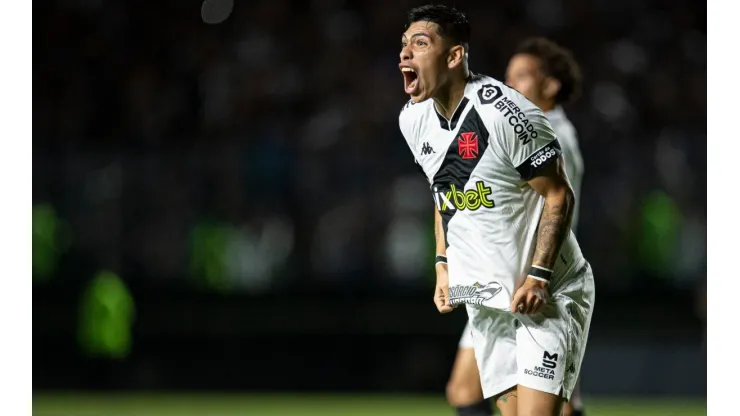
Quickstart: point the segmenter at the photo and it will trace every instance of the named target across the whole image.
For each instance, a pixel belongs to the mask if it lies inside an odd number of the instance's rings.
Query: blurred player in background
[[[575,387],[587,341],[595,296],[594,277],[571,229],[576,197],[568,179],[560,143],[543,111],[517,91],[490,77],[472,73],[468,67],[470,27],[466,16],[451,7],[429,5],[411,10],[402,36],[399,68],[403,76],[405,93],[412,97],[399,114],[399,128],[429,184],[435,206],[436,282],[433,299],[439,313],[448,313],[463,303],[469,315],[470,330],[484,398],[494,397],[503,416],[542,415],[559,416]],[[549,83],[565,88],[564,84],[553,79]]]
[[[566,116],[561,105],[573,101],[578,95],[581,85],[581,76],[579,67],[568,50],[545,38],[530,38],[521,43],[508,65],[506,76],[506,84],[515,89],[544,111],[554,130],[562,149],[567,174],[575,194],[575,204],[571,228],[575,234],[578,219],[580,192],[584,168],[575,129]],[[488,400],[484,400],[470,332],[470,325],[467,324],[459,344],[459,348],[447,388],[448,403],[457,409],[459,415],[492,415],[492,406]],[[564,405],[564,416],[584,416],[581,402],[579,384],[576,385],[570,401]]]

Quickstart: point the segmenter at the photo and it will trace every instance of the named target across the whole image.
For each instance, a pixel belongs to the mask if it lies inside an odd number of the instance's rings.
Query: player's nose
[[[410,60],[412,57],[410,50],[407,45],[406,47],[402,47],[400,54],[400,59],[402,62],[406,60]]]

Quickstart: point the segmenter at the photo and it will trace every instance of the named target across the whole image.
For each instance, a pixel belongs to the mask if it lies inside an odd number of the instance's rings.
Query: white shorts
[[[473,348],[473,342],[470,323],[469,320],[466,324],[459,342],[458,348],[461,349]]]
[[[568,401],[577,381],[586,345],[595,297],[594,281],[590,266],[585,260],[583,265],[575,270],[571,276],[563,278],[543,311],[534,316],[530,316],[469,304],[465,305],[468,312],[471,337],[480,374],[484,398],[493,397],[518,384],[530,388],[564,397]]]

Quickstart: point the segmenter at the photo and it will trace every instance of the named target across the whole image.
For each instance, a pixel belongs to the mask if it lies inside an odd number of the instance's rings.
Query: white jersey
[[[485,76],[471,75],[462,100],[449,121],[437,112],[432,99],[416,104],[408,102],[399,116],[400,129],[429,182],[434,202],[442,217],[447,250],[451,304],[467,303],[498,309],[508,309],[513,293],[525,278],[531,262],[536,240],[536,230],[545,200],[526,183],[544,166],[561,155],[561,149],[551,125],[541,110],[516,91],[497,80]],[[551,285],[554,294],[569,273],[585,263],[572,231],[564,242],[555,264]]]
[[[575,204],[571,227],[574,232],[576,232],[579,216],[579,208],[581,197],[581,188],[584,172],[584,162],[579,147],[576,129],[569,120],[561,106],[557,106],[553,110],[545,112],[545,114],[555,132],[563,153],[566,171],[570,182],[575,194]]]

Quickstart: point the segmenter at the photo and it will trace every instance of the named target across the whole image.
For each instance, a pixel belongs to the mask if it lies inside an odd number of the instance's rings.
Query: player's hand
[[[548,297],[547,283],[528,276],[523,285],[515,293],[510,307],[512,312],[518,312],[524,314],[533,315],[537,313],[546,305]]]
[[[440,313],[445,314],[453,311],[454,307],[449,304],[449,278],[446,264],[438,264],[436,267],[436,285],[434,295],[434,303]]]

